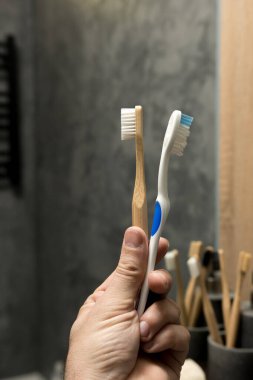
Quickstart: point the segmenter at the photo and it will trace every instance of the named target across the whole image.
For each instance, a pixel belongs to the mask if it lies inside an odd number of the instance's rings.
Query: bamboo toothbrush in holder
[[[148,227],[147,204],[146,191],[145,176],[144,159],[143,136],[143,110],[141,106],[135,106],[135,108],[121,108],[121,139],[126,140],[135,138],[136,162],[136,172],[134,189],[132,201],[132,226],[138,226],[144,230],[148,237]]]
[[[176,282],[177,286],[177,302],[181,310],[181,319],[183,326],[187,326],[188,322],[187,321],[187,316],[185,308],[184,299],[184,295],[183,284],[180,266],[179,258],[179,254],[178,250],[172,250],[166,254],[164,258],[165,262],[166,269],[169,271],[175,271]]]
[[[194,298],[193,303],[190,314],[188,317],[188,326],[191,327],[195,327],[197,323],[201,310],[202,306],[202,295],[201,290],[199,285],[198,284],[195,288]]]
[[[195,287],[195,291],[193,303],[189,315],[189,326],[193,327],[196,325],[199,314],[201,310],[202,302],[202,293],[201,289],[198,285]],[[211,246],[207,246],[203,254],[201,270],[203,276],[205,280],[207,278],[206,277],[210,271],[212,266],[212,261],[214,250],[215,249]],[[198,256],[198,259],[200,263],[200,256]]]
[[[191,277],[187,286],[185,294],[185,304],[186,312],[189,319],[189,317],[193,303],[194,297],[195,288],[197,283],[197,278],[195,277]],[[188,257],[197,257],[199,261],[201,257],[203,249],[203,245],[201,241],[192,241],[190,244]]]
[[[226,267],[223,248],[218,250],[218,251],[220,266],[221,279],[222,293],[222,305],[223,319],[226,333],[226,337],[228,337],[229,333],[230,309],[231,311],[230,295],[228,283],[226,273]]]
[[[238,330],[240,314],[241,293],[244,280],[248,271],[250,267],[251,258],[251,254],[243,251],[241,251],[239,255],[238,269],[236,279],[236,284],[234,298],[231,310],[229,328],[227,338],[227,347],[231,348],[235,347]]]
[[[205,318],[212,338],[216,343],[223,344],[219,333],[217,321],[213,308],[213,307],[207,293],[205,282],[205,275],[203,272],[199,262],[197,258],[195,257],[191,257],[187,262],[189,269],[192,278],[198,278],[201,290],[202,299]]]

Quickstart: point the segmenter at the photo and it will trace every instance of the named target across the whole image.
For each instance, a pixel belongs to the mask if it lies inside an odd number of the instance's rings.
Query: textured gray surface
[[[36,334],[36,277],[35,268],[33,204],[34,177],[33,172],[33,165],[34,161],[33,152],[34,147],[33,140],[33,109],[32,76],[32,62],[31,5],[29,0],[22,1],[14,0],[0,0],[0,39],[10,33],[15,35],[19,51],[20,73],[21,107],[21,113],[22,119],[21,126],[23,173],[23,181],[24,189],[22,197],[18,198],[10,191],[0,191],[0,317],[0,377],[8,376],[30,371],[35,368]]]
[[[146,170],[149,212],[150,219],[156,194],[157,173],[163,136],[170,113],[175,107],[193,115],[195,119],[188,147],[182,160],[176,158],[171,162],[169,186],[172,207],[165,233],[171,242],[171,246],[179,248],[184,261],[190,239],[202,239],[206,243],[214,243],[215,177],[214,107],[215,57],[215,2],[208,0],[155,1],[79,0],[36,0],[36,36],[37,134],[37,222],[40,274],[42,345],[41,355],[45,368],[58,357],[64,355],[70,326],[80,305],[85,298],[104,277],[111,272],[117,262],[124,229],[131,224],[131,199],[134,176],[134,144],[120,141],[120,107],[141,104],[144,108]]]

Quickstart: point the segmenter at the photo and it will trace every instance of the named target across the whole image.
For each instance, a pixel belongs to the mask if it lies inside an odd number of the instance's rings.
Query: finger
[[[162,237],[161,237],[159,241],[157,256],[156,263],[160,262],[165,255],[168,251],[169,247],[169,244],[168,240]],[[95,291],[95,292],[98,290],[106,290],[112,278],[113,278],[114,272],[108,276],[105,280]]]
[[[161,270],[156,270],[151,272],[148,277],[149,289],[153,292],[158,294],[162,294],[166,295],[169,291],[171,289],[172,283],[172,279],[170,275],[166,270],[160,269]]]
[[[133,308],[138,294],[138,292],[145,275],[147,265],[148,251],[148,247],[146,235],[142,229],[138,227],[131,227],[126,230],[122,247],[121,254],[118,265],[114,273],[109,282],[106,293],[106,296],[112,298],[114,302],[121,303],[125,303],[130,302],[132,308]]]
[[[171,371],[176,375],[175,379],[180,379],[181,370],[187,356],[188,352],[188,350],[184,352],[179,352],[173,351],[169,349],[160,353],[159,354],[160,359],[163,364]]]
[[[141,339],[144,343],[152,340],[160,330],[169,324],[179,324],[180,318],[180,311],[178,307],[175,302],[169,299],[163,299],[152,304],[144,313],[141,318],[140,325],[140,329]]]
[[[190,335],[188,330],[184,326],[173,324],[168,324],[155,335],[153,339],[143,345],[142,347],[146,352],[151,353],[155,353],[170,350],[183,353],[183,354],[187,354],[189,347]]]
[[[157,256],[156,263],[160,262],[165,255],[168,251],[169,247],[169,243],[168,240],[162,237],[161,237],[159,241]],[[96,292],[102,290],[106,290],[110,283],[114,275],[115,270],[114,272],[109,275],[105,280],[95,291]]]
[[[169,247],[169,241],[166,239],[162,237],[161,237],[159,241],[158,249],[157,254],[156,263],[159,263],[163,258],[168,251]]]

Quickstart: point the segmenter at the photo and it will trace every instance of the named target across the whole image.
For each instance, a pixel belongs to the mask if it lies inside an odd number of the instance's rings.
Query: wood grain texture
[[[251,0],[234,1],[228,0],[222,0],[221,5],[220,32],[221,30],[220,51],[220,156],[219,188],[220,192],[219,206],[220,210],[220,247],[224,248],[225,258],[229,263],[228,270],[228,278],[230,287],[234,288],[237,257],[240,250],[244,249],[253,252],[253,236],[252,232],[253,226],[253,152],[252,145],[253,137],[252,120],[253,98],[253,54],[252,47],[253,25],[253,4]],[[249,279],[247,279],[245,289],[249,287]]]
[[[185,304],[186,312],[188,316],[190,315],[193,304],[195,288],[197,283],[197,279],[195,278],[190,278],[190,279],[187,286],[185,294]],[[193,241],[190,243],[188,257],[196,257],[198,261],[200,261],[203,250],[203,245],[201,241]]]
[[[230,315],[231,304],[230,301],[230,293],[226,274],[227,272],[227,266],[224,259],[224,251],[221,249],[218,250],[221,275],[222,295],[222,307],[224,326],[225,326],[226,336],[228,336],[229,327]]]
[[[251,254],[247,253],[248,252],[240,251],[239,258],[237,267],[237,271],[235,291],[234,299],[232,305],[228,332],[226,345],[230,348],[235,347],[237,338],[240,317],[241,295],[243,283],[249,268],[251,259]]]
[[[203,309],[206,321],[210,334],[212,338],[216,343],[223,344],[222,341],[221,337],[219,333],[218,325],[215,313],[211,302],[208,295],[205,283],[205,278],[206,272],[202,269],[204,268],[200,268],[199,284],[200,284],[202,299]]]
[[[147,206],[146,189],[145,176],[144,159],[143,136],[143,111],[141,106],[135,106],[136,118],[136,134],[135,138],[136,154],[136,173],[134,190],[132,202],[132,225],[142,228],[145,232],[148,237],[148,225]]]
[[[196,286],[195,291],[195,293],[193,303],[189,317],[189,327],[195,327],[200,313],[201,312],[202,302],[202,297],[201,290],[199,286]]]
[[[185,326],[189,325],[188,324],[188,320],[185,306],[184,295],[184,289],[181,271],[179,257],[179,253],[180,252],[176,251],[175,260],[176,281],[177,287],[177,302],[180,308],[181,312],[181,323]]]

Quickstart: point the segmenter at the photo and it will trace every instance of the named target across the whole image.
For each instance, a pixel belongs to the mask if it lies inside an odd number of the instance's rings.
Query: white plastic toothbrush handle
[[[149,246],[149,251],[148,264],[146,273],[144,281],[142,287],[139,300],[138,309],[138,315],[141,316],[145,309],[149,291],[148,280],[148,276],[150,272],[154,270],[157,255],[157,251],[159,242],[164,225],[166,221],[170,206],[169,199],[164,197],[158,196],[156,202],[152,228],[150,241]]]
[[[151,237],[149,247],[149,256],[147,270],[144,281],[142,287],[139,300],[138,309],[138,314],[140,317],[143,313],[145,309],[149,291],[148,280],[148,274],[154,269],[156,258],[158,245],[160,236],[156,235],[157,236]]]

